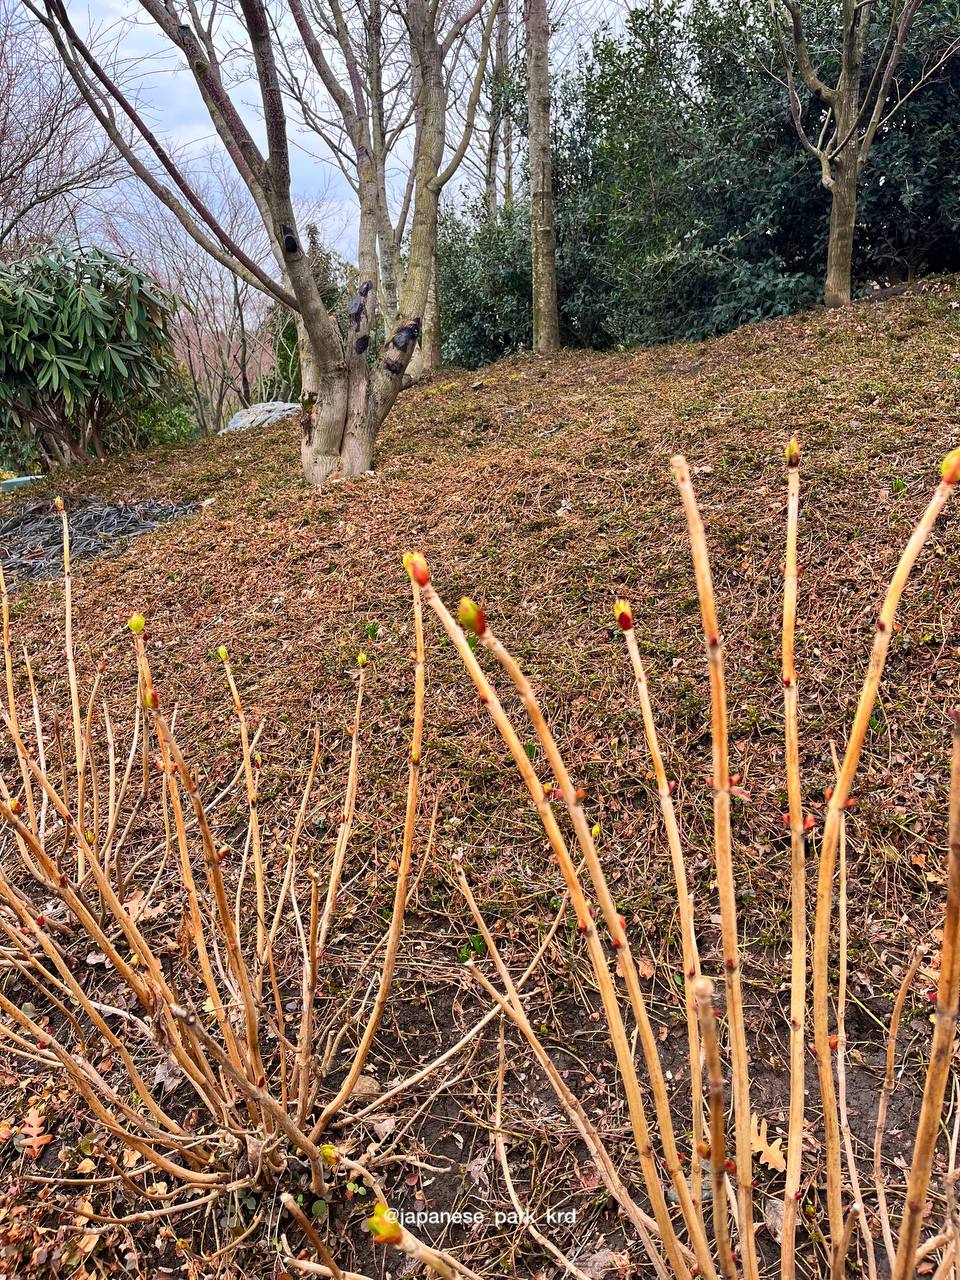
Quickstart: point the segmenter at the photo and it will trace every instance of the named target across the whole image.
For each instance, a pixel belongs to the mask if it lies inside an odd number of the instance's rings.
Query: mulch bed
[[[67,515],[72,559],[76,560],[117,553],[124,549],[129,539],[159,529],[162,525],[192,512],[198,504],[160,502],[150,499],[135,503],[103,504],[93,497],[72,497]],[[46,499],[31,503],[0,522],[0,562],[8,583],[57,575],[63,572],[62,520]]]

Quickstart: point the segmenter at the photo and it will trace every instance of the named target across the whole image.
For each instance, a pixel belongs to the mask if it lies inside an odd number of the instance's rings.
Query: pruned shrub
[[[754,1168],[756,1154],[782,1171],[780,1274],[795,1276],[802,1189],[823,1188],[829,1225],[813,1252],[814,1265],[839,1278],[858,1232],[871,1277],[885,1267],[904,1280],[922,1260],[945,1275],[956,1256],[952,1170],[944,1183],[948,1216],[921,1240],[956,1035],[960,981],[960,718],[954,713],[946,861],[947,896],[928,1066],[905,1189],[886,1175],[882,1160],[885,1108],[893,1082],[897,1023],[920,957],[908,967],[893,1014],[881,1108],[875,1134],[854,1134],[845,1099],[847,942],[846,824],[861,756],[908,577],[960,477],[960,449],[943,460],[941,478],[901,556],[876,617],[871,655],[818,840],[804,808],[799,749],[801,690],[795,657],[800,509],[800,448],[793,439],[786,448],[787,498],[781,662],[792,911],[789,1026],[790,1098],[785,1152],[753,1110],[735,850],[729,816],[742,779],[730,772],[724,649],[703,524],[686,461],[672,460],[692,552],[710,690],[713,854],[721,948],[718,971],[710,975],[699,951],[683,834],[629,601],[613,603],[630,664],[678,903],[692,1150],[686,1167],[677,1138],[687,1125],[668,1089],[660,1038],[642,989],[638,960],[585,804],[533,687],[478,605],[464,597],[454,618],[435,589],[425,556],[408,553],[415,643],[405,816],[396,858],[392,912],[369,977],[372,999],[317,1002],[317,995],[354,823],[366,662],[360,655],[349,769],[335,847],[325,869],[300,849],[320,752],[316,728],[300,797],[283,838],[260,827],[257,749],[226,649],[219,652],[240,738],[240,765],[232,784],[216,795],[186,756],[150,664],[145,618],[130,618],[136,673],[127,744],[102,698],[103,669],[82,693],[75,663],[69,546],[64,518],[65,648],[70,710],[63,725],[43,708],[28,657],[17,671],[6,588],[2,584],[5,705],[1,712],[11,756],[0,784],[0,813],[10,833],[0,875],[0,927],[8,970],[0,991],[0,1031],[11,1054],[68,1080],[97,1126],[100,1153],[128,1191],[174,1215],[244,1199],[252,1215],[226,1249],[262,1230],[290,1269],[337,1277],[342,1240],[302,1206],[361,1191],[368,1196],[370,1236],[444,1277],[474,1275],[461,1261],[414,1236],[393,1212],[376,1167],[352,1152],[350,1131],[330,1135],[363,1070],[390,995],[414,860],[426,698],[422,602],[436,615],[526,787],[566,893],[556,921],[523,975],[515,975],[487,918],[483,893],[455,854],[450,869],[478,930],[463,969],[489,1008],[458,1044],[390,1090],[395,1094],[432,1074],[494,1019],[500,1022],[500,1061],[492,1135],[512,1202],[521,1210],[503,1137],[504,1046],[511,1027],[537,1063],[654,1274],[756,1279],[764,1266],[755,1237]],[[629,1117],[629,1133],[619,1147],[577,1095],[528,1011],[523,985],[541,963],[567,910],[599,995],[607,1042]],[[172,939],[169,915],[153,907],[157,859],[177,865],[184,889],[182,917]],[[122,994],[109,999],[74,963],[78,946],[102,956]],[[225,844],[218,808],[236,786],[246,811],[243,836]],[[340,1085],[328,1088],[324,1065],[350,1027],[354,1046]],[[818,1120],[805,1094],[815,1068],[822,1108],[822,1149],[813,1160],[804,1143]],[[530,1236],[567,1274],[585,1274],[534,1222]],[[807,860],[811,852],[816,885],[812,951],[807,948]],[[872,1197],[854,1142],[873,1137]],[[541,754],[525,740],[507,698],[518,700]],[[486,669],[503,673],[504,700]],[[640,1171],[636,1183],[626,1171],[625,1153]],[[869,1199],[885,1259],[867,1217]]]

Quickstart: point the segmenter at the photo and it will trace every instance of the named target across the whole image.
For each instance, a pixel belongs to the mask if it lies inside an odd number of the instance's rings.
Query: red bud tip
[[[936,1003],[938,998],[938,992],[935,988],[927,993],[927,999],[932,1003]]]
[[[824,789],[824,799],[828,802],[832,799],[834,792],[833,786],[829,786]]]
[[[10,804],[9,807],[12,813],[16,815],[20,814],[23,810],[23,804],[17,799],[13,799]]]
[[[725,969],[729,972],[733,972],[736,968],[736,962],[732,958],[728,958],[725,962]]]
[[[815,827],[815,818],[809,814],[804,817],[803,826],[804,830],[809,831]]]
[[[885,632],[887,629],[887,625],[882,617],[877,619],[876,626],[877,631],[881,632]]]
[[[577,927],[579,932],[584,934],[588,931],[589,927],[589,922],[579,921]]]
[[[832,1034],[829,1038],[829,1045],[830,1049],[834,1051],[838,1048],[839,1042],[839,1038],[837,1034]]]
[[[629,631],[633,629],[633,623],[632,610],[629,602],[623,599],[618,599],[614,604],[614,615],[617,623],[624,632]]]
[[[262,1075],[257,1078],[257,1087],[263,1088],[265,1084],[265,1076]]]
[[[726,1172],[732,1174],[736,1172],[736,1161],[732,1158],[728,1158],[724,1166]]]
[[[731,784],[735,786],[741,782],[741,775],[738,773],[733,775],[730,779]]]
[[[486,629],[486,623],[484,611],[471,599],[467,597],[462,597],[459,603],[457,616],[461,626],[479,636],[483,635]]]
[[[785,827],[789,827],[791,821],[789,812],[785,812],[781,814],[781,822]]]
[[[948,453],[942,461],[940,470],[942,479],[949,484],[956,484],[960,479],[960,448],[956,448]]]
[[[42,927],[45,925],[45,916],[41,914],[36,918],[36,922],[37,926]]]
[[[849,797],[844,804],[847,809],[852,809],[856,807],[857,801],[855,797]]]
[[[403,558],[403,564],[412,580],[416,582],[420,587],[426,587],[430,581],[430,572],[424,556],[418,552],[407,552]]]
[[[144,700],[147,707],[154,710],[158,708],[159,704],[159,698],[155,688],[151,687],[144,692]]]
[[[575,794],[576,802],[581,803],[586,797],[586,789],[581,786],[576,788]]]
[[[677,785],[675,780],[668,780],[668,791],[671,793],[675,791]]]
[[[705,778],[705,783],[708,787],[712,788],[714,784],[714,780],[712,775],[707,775],[706,780]]]

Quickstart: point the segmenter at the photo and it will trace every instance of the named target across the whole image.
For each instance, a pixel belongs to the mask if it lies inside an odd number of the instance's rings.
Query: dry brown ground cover
[[[154,675],[166,705],[178,705],[178,733],[213,788],[237,768],[238,742],[215,648],[227,644],[252,718],[263,720],[262,820],[279,826],[307,763],[311,715],[323,719],[322,778],[308,833],[318,857],[327,857],[344,786],[357,651],[369,655],[358,816],[334,950],[342,973],[360,965],[388,910],[403,813],[411,685],[409,596],[400,556],[420,547],[447,602],[466,592],[482,603],[536,686],[601,833],[601,851],[646,969],[651,1008],[674,1066],[678,1114],[688,1115],[675,898],[629,672],[609,607],[615,595],[631,598],[679,802],[707,972],[718,970],[719,932],[710,856],[708,691],[692,570],[669,456],[685,452],[694,472],[715,572],[727,658],[734,761],[749,798],[735,805],[734,833],[756,1088],[753,1104],[776,1135],[784,1129],[789,843],[780,815],[785,806],[779,654],[784,506],[782,443],[796,431],[804,447],[798,654],[806,803],[816,817],[832,775],[829,741],[842,745],[866,662],[878,601],[898,553],[935,483],[938,460],[960,440],[960,286],[943,283],[892,301],[756,325],[715,341],[622,354],[567,353],[547,362],[517,357],[478,374],[445,374],[405,395],[383,436],[377,473],[315,493],[301,486],[295,435],[286,428],[131,456],[64,478],[64,498],[211,500],[199,513],[137,540],[121,555],[76,566],[76,630],[83,669],[105,657],[109,684],[126,690],[134,666],[125,621],[135,609],[146,614]],[[909,954],[941,910],[948,762],[946,719],[960,676],[960,513],[941,520],[905,596],[851,818],[850,1121],[869,1152],[890,1005]],[[555,912],[561,885],[536,819],[455,657],[428,618],[428,695],[417,884],[392,1001],[369,1072],[385,1088],[451,1043],[485,1008],[459,968],[473,929],[449,871],[449,855],[461,849],[512,964],[526,963]],[[364,1130],[362,1145],[398,1143],[393,1171],[398,1205],[495,1210],[507,1199],[489,1141],[498,1050],[494,1032],[430,1082],[389,1104],[393,1135]],[[582,1259],[631,1251],[607,1198],[532,1060],[511,1048],[506,1119],[515,1178],[533,1213],[578,1201],[579,1222],[550,1229],[560,1247]],[[51,1141],[39,1166],[5,1143],[0,1272],[26,1271],[33,1243],[54,1251],[70,1236],[73,1187],[36,1182],[36,1177],[75,1177],[90,1126],[56,1085],[8,1065],[0,1115],[13,1128],[38,1095]],[[574,934],[561,933],[533,1008],[546,1041],[612,1142],[629,1132],[609,1055],[599,1041],[596,991]],[[173,1231],[151,1224],[107,1231],[78,1267],[93,1276],[124,1264],[132,1274],[206,1275],[208,1268],[182,1220]],[[59,582],[28,583],[13,599],[14,634],[33,652],[45,701],[65,708]],[[908,1001],[886,1158],[903,1168],[929,1032],[928,974]],[[483,1274],[555,1275],[555,1266],[520,1228],[488,1222],[480,1231],[436,1235]],[[818,1273],[819,1196],[811,1187],[802,1235],[803,1267]],[[268,1244],[238,1256],[248,1275],[272,1272]],[[760,1206],[781,1191],[780,1175],[758,1170]],[[437,839],[425,866],[426,827],[438,801]],[[359,1262],[397,1271],[397,1258],[365,1258],[361,1239]],[[164,899],[178,911],[172,869]]]

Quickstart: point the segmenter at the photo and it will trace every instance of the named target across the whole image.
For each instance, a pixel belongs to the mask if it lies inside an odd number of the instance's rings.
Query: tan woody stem
[[[693,1147],[691,1183],[694,1203],[700,1207],[702,1174],[700,1162],[695,1154],[704,1136],[704,1122],[701,1055],[697,1003],[693,986],[700,975],[700,961],[685,863],[670,783],[667,778],[657,732],[646,674],[640,655],[631,612],[622,600],[614,609],[622,630],[633,669],[640,702],[645,735],[657,785],[658,797],[672,863],[680,922],[691,1083]]]
[[[61,517],[63,545],[65,644],[65,653],[70,695],[74,742],[77,795],[77,826],[84,830],[83,809],[83,744],[81,718],[73,636],[72,581],[69,530],[68,522],[62,498],[55,499],[55,506]],[[77,882],[82,884],[85,868],[85,852],[84,843],[78,841],[77,864]]]
[[[908,578],[940,512],[953,494],[956,476],[943,464],[947,477],[938,486],[905,547],[889,585],[877,622],[871,655],[841,769],[828,806],[819,859],[813,957],[813,1003],[814,1037],[824,1121],[824,1155],[827,1171],[840,1169],[840,1131],[830,1043],[829,990],[829,961],[832,923],[833,885],[839,839],[841,814],[846,807],[870,722],[891,639],[897,608]],[[844,1217],[838,1176],[828,1180],[828,1205],[831,1239],[835,1246],[844,1230]]]
[[[794,438],[787,446],[788,494],[783,616],[781,652],[785,726],[785,762],[791,850],[791,977],[790,1000],[790,1091],[783,1223],[781,1243],[781,1280],[792,1280],[796,1273],[795,1259],[797,1214],[800,1190],[804,1110],[806,993],[806,918],[805,841],[799,759],[798,694],[794,652],[798,583],[797,546],[800,495],[799,448]]]
[[[340,822],[325,902],[313,951],[317,958],[323,953],[337,900],[342,872],[352,830],[358,785],[359,748],[361,714],[365,685],[365,670],[361,668],[358,680],[357,698],[352,729],[352,740],[345,800]]]
[[[580,931],[583,935],[601,996],[624,1089],[645,1184],[668,1257],[678,1277],[689,1274],[668,1210],[650,1140],[649,1129],[633,1058],[614,987],[593,919],[575,868],[552,809],[545,799],[542,785],[509,718],[504,711],[494,690],[481,669],[462,629],[446,608],[429,581],[429,575],[424,561],[420,584],[427,602],[437,615],[468,672],[483,703],[508,747],[533,801],[568,889]],[[712,1263],[707,1253],[701,1265],[708,1276],[713,1274]]]
[[[924,956],[924,951],[919,947],[914,953],[901,981],[892,1011],[888,1030],[884,1081],[880,1093],[874,1139],[873,1162],[874,1182],[882,1236],[884,1241],[890,1273],[895,1265],[895,1250],[883,1177],[883,1141],[889,1104],[895,1084],[896,1050],[900,1022],[907,997],[912,988],[916,973]]]
[[[323,1264],[327,1267],[334,1280],[343,1280],[343,1273],[325,1245],[315,1228],[292,1195],[287,1190],[281,1194],[281,1203],[296,1221],[301,1228]]]
[[[268,944],[266,918],[267,912],[265,879],[257,797],[258,785],[253,763],[246,716],[226,650],[221,648],[220,653],[239,726],[245,784],[248,805],[250,846],[253,863],[257,912],[256,927],[256,963],[253,982],[259,1000],[262,989],[263,977],[267,961],[267,950]]]
[[[960,1002],[960,712],[954,710],[949,813],[949,846],[947,870],[947,898],[937,995],[937,1006],[929,1066],[924,1091],[892,1280],[904,1280],[913,1275],[924,1207],[941,1118],[945,1091],[954,1051]]]
[[[717,619],[715,597],[703,526],[685,459],[677,455],[672,464],[686,514],[706,644],[711,696],[711,727],[714,794],[714,835],[730,1046],[735,1123],[735,1143],[740,1239],[745,1280],[758,1280],[758,1266],[754,1236],[750,1123],[749,1061],[746,1042],[742,996],[741,970],[731,838],[727,708],[722,646]]]
[[[650,1219],[636,1206],[619,1176],[616,1167],[598,1133],[579,1101],[566,1084],[543,1046],[525,1013],[516,988],[502,959],[495,941],[488,928],[460,864],[456,862],[455,871],[459,885],[506,989],[506,997],[502,996],[471,961],[466,969],[522,1033],[572,1122],[582,1137],[608,1188],[638,1232],[651,1262],[661,1277],[666,1274],[663,1261],[650,1237],[651,1229],[659,1230],[658,1224]]]
[[[361,1073],[388,1000],[403,928],[417,814],[425,695],[425,672],[422,610],[419,585],[411,580],[415,634],[415,660],[413,725],[409,751],[407,794],[402,846],[395,888],[393,908],[380,980],[373,1007],[349,1070],[337,1093],[324,1108],[310,1136],[316,1140],[350,1096]]]
[[[669,1097],[660,1059],[657,1037],[649,1018],[640,985],[639,976],[623,921],[618,911],[597,852],[591,829],[578,793],[530,684],[515,660],[484,621],[478,635],[485,648],[494,655],[516,687],[559,786],[605,922],[617,951],[618,964],[637,1023],[644,1058],[650,1078],[665,1161],[691,1240],[703,1273],[709,1279],[715,1271],[702,1221],[679,1160]]]
[[[21,750],[21,743],[14,682],[10,633],[10,620],[9,597],[6,581],[0,564],[0,616],[2,616],[2,636],[7,706],[12,736],[18,745],[17,753],[29,819],[29,824],[34,833],[38,835],[33,790],[30,778]],[[38,879],[40,875],[32,868]]]
[[[712,1177],[712,1196],[714,1231],[721,1274],[727,1280],[734,1280],[736,1275],[729,1233],[729,1213],[725,1172],[726,1159],[725,1108],[723,1089],[723,1077],[713,1005],[714,985],[708,978],[700,977],[693,983],[708,1080],[710,1139],[710,1162]]]

